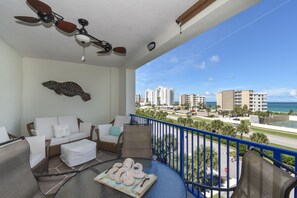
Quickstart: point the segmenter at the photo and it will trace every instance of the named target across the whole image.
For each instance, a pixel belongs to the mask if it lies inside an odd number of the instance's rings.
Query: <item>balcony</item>
[[[241,157],[248,148],[253,147],[257,148],[261,151],[271,156],[277,160],[285,163],[293,167],[297,170],[297,152],[271,146],[222,135],[193,128],[170,123],[141,116],[135,115],[131,115],[132,119],[136,120],[139,124],[147,124],[152,125],[152,137],[153,151],[158,160],[175,170],[179,174],[181,178],[187,180],[213,186],[232,187],[238,183],[241,172]],[[198,189],[190,185],[186,189],[196,197],[230,197],[231,193],[212,191],[207,191],[202,189]],[[290,197],[293,197],[297,198],[297,193],[296,189],[291,192]]]

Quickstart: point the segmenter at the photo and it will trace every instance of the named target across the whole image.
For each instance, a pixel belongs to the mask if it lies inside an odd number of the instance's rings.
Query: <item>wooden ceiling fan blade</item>
[[[38,12],[46,13],[44,14],[50,15],[52,14],[52,10],[51,7],[44,3],[38,0],[27,0],[27,3]]]
[[[29,23],[37,23],[41,21],[41,19],[33,17],[25,16],[15,16],[13,17],[21,21]]]
[[[126,53],[126,48],[124,47],[117,47],[113,48],[113,51],[117,53],[124,54]]]
[[[74,24],[73,23],[62,20],[58,21],[55,24],[56,27],[61,30],[68,33],[71,33],[77,30],[76,28],[78,27]]]

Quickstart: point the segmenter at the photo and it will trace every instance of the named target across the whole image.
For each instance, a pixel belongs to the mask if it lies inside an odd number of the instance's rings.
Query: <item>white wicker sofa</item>
[[[39,118],[35,118],[35,121],[27,124],[27,129],[30,136],[44,136],[48,139],[50,139],[50,147],[49,156],[57,155],[61,153],[61,147],[60,149],[61,144],[69,143],[83,139],[89,139],[91,140],[93,136],[93,132],[95,127],[90,123],[85,123],[74,115],[68,116],[47,117]],[[96,142],[98,142],[98,133],[97,138]]]

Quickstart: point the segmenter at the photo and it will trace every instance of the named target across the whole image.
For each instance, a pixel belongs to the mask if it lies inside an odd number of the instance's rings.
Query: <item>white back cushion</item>
[[[89,133],[91,129],[92,123],[80,123],[79,132],[84,132]]]
[[[129,116],[123,116],[117,115],[115,119],[114,126],[119,127],[123,127],[125,123],[126,124],[130,124],[131,120],[131,117]]]
[[[7,132],[5,128],[6,127],[0,127],[0,143],[4,142],[9,140],[9,137]]]
[[[45,136],[33,136],[31,137],[26,137],[27,142],[29,143],[30,149],[30,165],[32,169],[35,165],[36,165],[42,160],[46,157],[45,150]]]
[[[110,130],[112,126],[112,124],[106,124],[102,125],[98,125],[99,133],[99,137],[101,141],[102,137],[110,135],[109,134]]]
[[[78,126],[77,117],[75,116],[58,116],[58,124],[61,125],[68,125],[69,127],[70,133],[77,132],[79,131]]]
[[[67,137],[68,136],[71,134],[69,128],[69,126],[67,125],[53,125],[54,135],[55,138]]]
[[[34,121],[36,131],[35,131],[37,136],[43,136],[43,134],[46,138],[50,138],[54,136],[53,131],[53,125],[58,125],[58,122],[57,117],[46,117],[44,118],[35,118],[35,123]]]

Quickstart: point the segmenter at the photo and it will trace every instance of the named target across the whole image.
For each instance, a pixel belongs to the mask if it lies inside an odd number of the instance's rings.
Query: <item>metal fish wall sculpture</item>
[[[82,96],[81,97],[83,101],[87,101],[91,99],[91,95],[89,93],[85,93],[83,90],[77,83],[73,82],[65,82],[61,83],[54,81],[46,81],[48,82],[43,82],[42,85],[52,90],[53,90],[59,95],[63,94],[63,95],[71,97],[72,97],[76,95]]]

